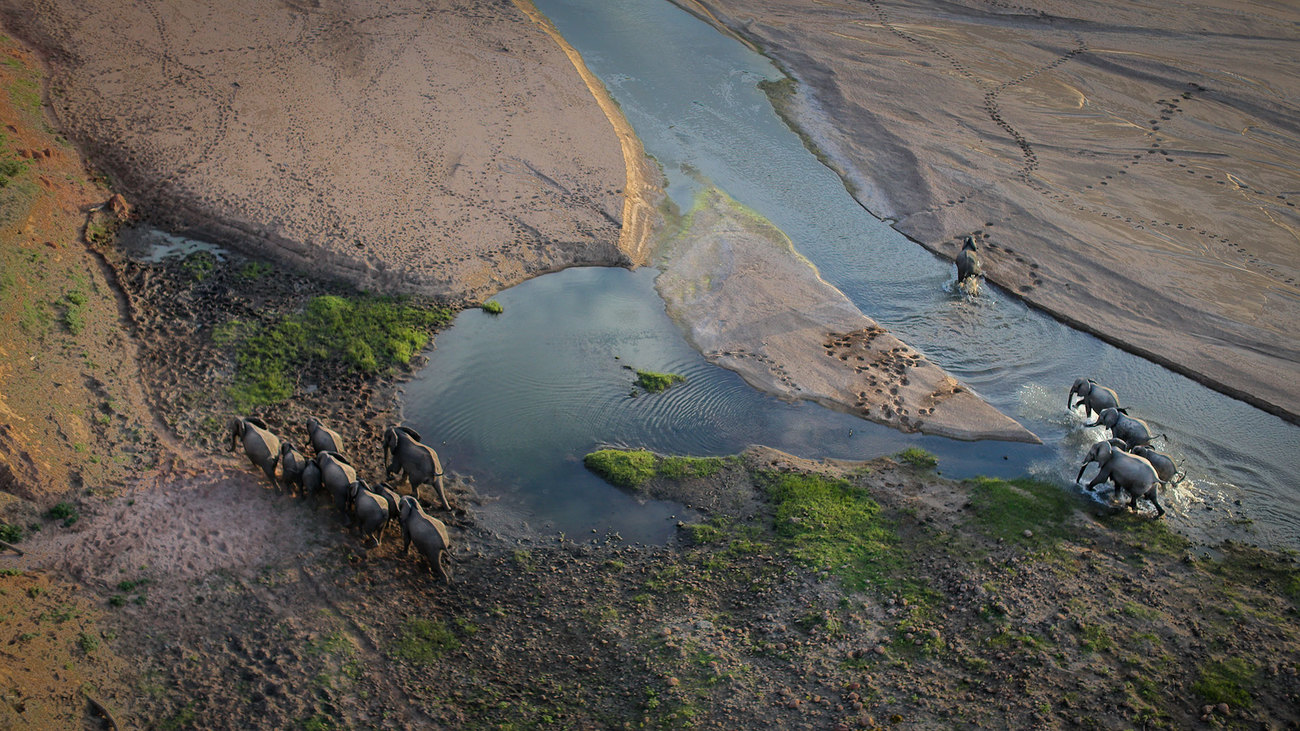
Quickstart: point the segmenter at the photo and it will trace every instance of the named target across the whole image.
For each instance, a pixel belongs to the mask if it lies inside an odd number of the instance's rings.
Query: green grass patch
[[[969,481],[971,500],[977,526],[989,536],[1014,541],[1031,546],[1051,545],[1066,535],[1066,523],[1072,515],[1078,503],[1076,498],[1053,484],[1030,478],[1019,478],[1012,480],[981,477]],[[1032,531],[1032,537],[1024,536],[1026,530]]]
[[[503,311],[503,306],[498,302],[494,300],[488,300],[481,305],[481,309],[485,312],[492,315],[500,315]]]
[[[59,502],[47,512],[47,516],[54,519],[63,521],[65,527],[69,527],[74,524],[79,520],[79,513],[76,507],[70,503],[66,502]]]
[[[934,455],[923,449],[916,447],[909,447],[896,455],[900,461],[904,462],[914,467],[925,469],[932,469],[938,465],[938,459]]]
[[[913,601],[929,603],[932,594],[912,570],[910,557],[901,545],[894,522],[882,515],[881,506],[870,497],[868,491],[845,480],[810,474],[765,472],[757,475],[773,506],[775,532],[794,557],[814,570],[826,570],[840,578],[848,588],[858,590],[873,587],[881,592],[898,594]]]
[[[584,457],[584,466],[613,485],[629,489],[636,489],[656,475],[656,455],[646,450],[629,450],[605,449],[590,453]]]
[[[634,384],[650,393],[658,393],[666,390],[674,385],[685,382],[685,377],[677,374],[662,373],[640,370],[636,370],[637,378]]]
[[[1198,679],[1192,686],[1192,690],[1206,702],[1211,704],[1226,703],[1235,708],[1249,708],[1253,704],[1252,691],[1256,684],[1260,671],[1258,667],[1243,658],[1229,658],[1222,661],[1212,663],[1202,668]]]
[[[0,540],[12,544],[17,543],[23,539],[23,528],[16,524],[0,523]]]
[[[449,652],[460,647],[460,641],[452,630],[442,620],[430,620],[419,618],[412,618],[405,621],[391,654],[397,658],[420,664],[431,664]]]
[[[299,371],[319,363],[339,362],[353,373],[368,375],[386,372],[399,365],[405,365],[428,344],[431,330],[451,320],[451,312],[444,308],[421,308],[397,298],[365,296],[352,298],[327,295],[313,298],[302,311],[268,325],[233,320],[214,330],[213,339],[216,344],[236,344],[236,377],[229,393],[237,408],[242,411],[283,401],[292,396]]]
[[[272,265],[266,262],[254,261],[246,263],[239,271],[238,274],[240,278],[250,282],[257,281],[272,273],[274,269]]]
[[[718,475],[728,463],[728,458],[714,457],[695,457],[667,456],[659,459],[656,470],[658,476],[673,479],[698,478],[710,478]]]
[[[1203,564],[1207,569],[1227,579],[1243,585],[1257,587],[1287,599],[1295,608],[1300,608],[1300,568],[1289,558],[1251,547],[1234,543],[1224,543],[1220,548],[1222,555],[1220,560]]]

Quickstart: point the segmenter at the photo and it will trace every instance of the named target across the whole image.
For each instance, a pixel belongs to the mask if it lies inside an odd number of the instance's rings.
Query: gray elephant
[[[228,430],[230,441],[229,451],[235,451],[241,443],[247,456],[253,465],[262,469],[273,485],[277,484],[275,473],[280,454],[280,440],[268,428],[262,420],[250,417],[244,418],[234,417],[228,423]]]
[[[335,505],[346,524],[351,524],[351,516],[348,510],[351,502],[350,497],[350,487],[357,479],[356,471],[344,456],[334,452],[326,451],[317,454],[314,461],[319,468],[322,486],[333,496]]]
[[[1084,425],[1090,427],[1103,426],[1110,429],[1113,436],[1122,440],[1132,447],[1148,444],[1157,436],[1165,437],[1165,434],[1153,435],[1150,427],[1143,420],[1127,416],[1116,408],[1103,408],[1096,421]]]
[[[306,428],[310,442],[316,453],[328,452],[343,453],[343,441],[338,433],[325,427],[317,418],[313,416],[306,419]]]
[[[419,485],[428,484],[435,486],[443,507],[450,510],[450,505],[444,490],[443,470],[437,454],[432,448],[422,443],[419,434],[407,426],[390,426],[385,430],[383,438],[384,459],[387,475],[391,476],[402,472],[406,476],[417,499],[419,498]]]
[[[965,237],[963,248],[956,257],[957,277],[957,283],[960,284],[971,277],[978,277],[982,275],[982,264],[977,253],[977,246],[973,236],[969,235]]]
[[[1128,453],[1128,448],[1126,443],[1119,439],[1113,438],[1103,441],[1095,442],[1091,447],[1085,456],[1085,459],[1076,477],[1076,483],[1080,481],[1085,470],[1088,465],[1094,462],[1100,463],[1100,457],[1106,446]]]
[[[1115,391],[1109,388],[1101,386],[1091,379],[1078,378],[1071,387],[1067,400],[1067,407],[1072,410],[1081,404],[1085,406],[1085,415],[1090,417],[1094,414],[1098,414],[1106,408],[1113,408],[1124,414],[1123,410],[1119,405],[1118,397]],[[1073,401],[1076,395],[1081,399],[1077,402]]]
[[[389,507],[389,523],[397,523],[399,518],[399,496],[388,482],[382,482],[372,488],[370,488],[372,492],[383,497],[387,500]]]
[[[367,483],[363,480],[357,480],[350,485],[350,499],[355,509],[359,531],[363,537],[368,537],[373,540],[376,548],[381,544],[382,531],[389,519],[389,505],[387,499],[370,491]]]
[[[411,496],[403,496],[400,502],[399,513],[403,536],[403,554],[407,553],[411,542],[415,543],[418,551],[427,559],[433,572],[447,582],[451,583],[450,544],[446,527],[442,522],[424,512],[417,499]]]
[[[1145,459],[1154,467],[1162,483],[1175,484],[1185,479],[1185,473],[1179,472],[1175,463],[1171,457],[1154,449],[1147,445],[1139,445],[1131,449],[1132,453]]]
[[[293,445],[286,441],[281,444],[280,449],[281,481],[282,487],[290,496],[294,496],[294,486],[296,485],[303,496],[307,495],[304,480],[304,474],[308,461]]]
[[[306,499],[310,496],[314,496],[318,493],[322,486],[321,472],[318,463],[314,460],[308,460],[304,467],[302,476],[303,486],[302,498]]]
[[[1088,452],[1088,461],[1096,461],[1100,468],[1099,473],[1086,486],[1090,490],[1109,479],[1115,486],[1115,495],[1119,497],[1121,489],[1130,495],[1129,507],[1136,510],[1138,498],[1148,498],[1157,509],[1157,518],[1162,517],[1165,511],[1158,501],[1158,488],[1160,480],[1155,468],[1144,458],[1124,452],[1113,447],[1107,442],[1099,442]],[[1082,467],[1078,477],[1082,477]]]

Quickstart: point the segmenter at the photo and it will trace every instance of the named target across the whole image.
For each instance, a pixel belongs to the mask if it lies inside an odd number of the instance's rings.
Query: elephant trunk
[[[1090,462],[1085,462],[1081,467],[1076,478],[1076,484],[1080,481],[1084,472],[1086,468]]]

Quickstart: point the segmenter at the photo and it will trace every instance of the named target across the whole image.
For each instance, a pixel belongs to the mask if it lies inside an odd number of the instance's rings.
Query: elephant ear
[[[340,453],[336,452],[328,452],[333,455],[335,459],[344,464],[347,464],[348,466],[352,466],[349,460],[345,456]]]
[[[254,425],[262,429],[270,429],[267,425],[262,419],[255,417],[248,417],[245,421]]]
[[[396,428],[404,432],[413,438],[415,441],[419,442],[423,441],[419,433],[409,427],[405,426],[398,426]]]

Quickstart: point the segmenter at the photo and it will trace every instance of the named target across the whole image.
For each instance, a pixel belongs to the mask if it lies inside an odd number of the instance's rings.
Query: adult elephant
[[[982,276],[982,264],[977,253],[977,246],[973,236],[969,235],[965,237],[963,248],[956,257],[957,277],[957,283],[961,284],[967,279]]]
[[[262,420],[251,417],[247,418],[233,417],[228,423],[228,430],[230,441],[229,451],[235,451],[241,443],[247,456],[253,465],[262,469],[273,485],[277,485],[275,473],[280,454],[280,439],[273,434]]]
[[[380,546],[383,528],[389,520],[389,507],[387,499],[383,496],[370,491],[368,484],[363,480],[356,480],[350,487],[350,498],[355,510],[359,531],[363,537],[368,537],[374,541],[375,547]]]
[[[419,498],[419,486],[425,484],[434,485],[444,508],[450,510],[450,505],[445,494],[443,477],[444,473],[437,453],[430,447],[422,443],[420,435],[412,429],[401,425],[388,427],[385,431],[383,437],[384,460],[387,475],[392,476],[401,473],[406,476],[417,499]]]
[[[1072,410],[1081,404],[1085,406],[1085,415],[1090,417],[1094,414],[1098,414],[1106,408],[1120,409],[1117,393],[1113,390],[1100,385],[1091,379],[1078,378],[1071,387],[1067,400],[1067,407]],[[1081,399],[1077,402],[1073,401],[1076,395]]]
[[[319,469],[322,486],[334,497],[334,503],[345,523],[350,524],[351,518],[348,508],[350,504],[350,490],[353,483],[357,481],[356,471],[344,456],[334,452],[326,451],[317,454],[314,460]]]
[[[316,453],[327,452],[343,453],[343,442],[341,436],[335,431],[326,427],[314,416],[309,416],[306,421],[306,428],[310,442]]]
[[[382,482],[370,489],[374,494],[384,497],[388,503],[389,509],[388,523],[397,523],[399,519],[399,504],[400,498],[388,482]]]
[[[448,583],[451,583],[450,544],[446,527],[442,522],[424,512],[417,499],[411,496],[402,496],[400,504],[399,513],[403,536],[403,554],[406,554],[413,541],[417,549],[429,562],[431,571]]]
[[[290,497],[294,495],[294,488],[296,484],[304,498],[306,494],[306,488],[304,480],[304,474],[308,461],[303,454],[296,449],[293,445],[286,441],[280,446],[281,484]]]
[[[1109,479],[1115,486],[1115,495],[1119,497],[1121,489],[1130,495],[1129,507],[1136,510],[1138,498],[1148,498],[1157,509],[1157,518],[1162,517],[1165,511],[1158,501],[1158,487],[1161,482],[1155,468],[1144,458],[1125,452],[1113,447],[1107,442],[1097,442],[1089,452],[1084,467],[1091,461],[1096,461],[1100,468],[1098,473],[1086,486],[1090,490]],[[1078,477],[1082,477],[1082,467]]]
[[[1110,429],[1114,437],[1122,440],[1132,447],[1149,444],[1155,437],[1164,435],[1153,435],[1152,431],[1148,424],[1142,420],[1128,416],[1116,408],[1103,408],[1099,415],[1096,422],[1084,424],[1089,427],[1103,426]]]

